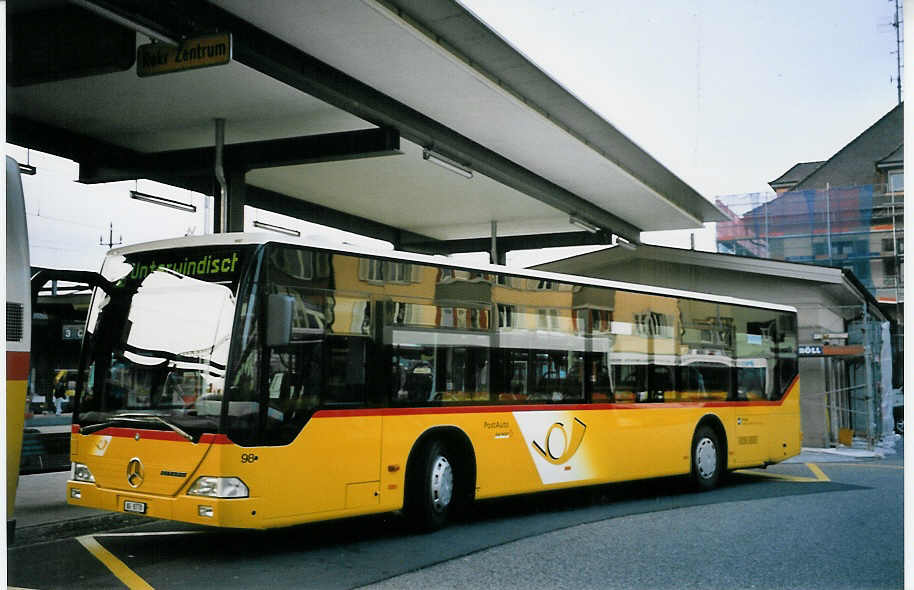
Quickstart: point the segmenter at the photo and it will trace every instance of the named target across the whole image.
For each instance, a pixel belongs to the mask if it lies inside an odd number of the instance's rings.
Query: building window
[[[407,283],[417,281],[418,268],[408,263],[399,263],[387,262],[384,267],[384,280],[391,282],[402,283]]]
[[[672,316],[655,312],[647,312],[645,313],[635,314],[635,320],[636,332],[638,335],[650,337],[673,338],[673,320]]]
[[[383,263],[381,260],[373,259],[363,259],[365,258],[359,260],[359,279],[368,282],[383,282]]]
[[[499,322],[499,328],[515,328],[516,314],[515,306],[512,305],[498,304]]]
[[[555,331],[559,330],[559,314],[557,309],[539,309],[537,319],[537,329],[542,330]]]
[[[904,192],[904,175],[903,171],[898,171],[894,172],[890,172],[888,175],[888,188],[889,192]]]

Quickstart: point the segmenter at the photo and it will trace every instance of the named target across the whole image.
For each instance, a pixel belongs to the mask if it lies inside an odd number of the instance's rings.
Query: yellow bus
[[[73,467],[67,490],[69,504],[207,525],[261,529],[400,509],[423,529],[435,529],[472,500],[683,473],[702,489],[712,488],[726,470],[776,463],[800,452],[796,311],[791,307],[580,277],[486,265],[458,266],[446,258],[237,233],[162,241],[112,250],[106,257],[88,315],[75,403],[71,448]]]
[[[26,408],[27,386],[30,366],[31,316],[30,263],[25,205],[18,163],[7,155],[5,173],[6,197],[5,213],[6,241],[6,339],[5,363],[6,379],[6,490],[7,540],[11,544],[15,531],[15,501],[18,484]]]

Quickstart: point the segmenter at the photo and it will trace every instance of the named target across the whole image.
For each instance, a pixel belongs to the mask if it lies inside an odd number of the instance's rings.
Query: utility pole
[[[103,241],[103,236],[100,236],[99,241],[99,246],[107,246],[109,250],[115,245],[119,245],[123,244],[123,240],[121,235],[118,242],[113,242],[113,223],[109,223],[109,238],[107,243]]]
[[[901,36],[901,30],[900,26],[901,22],[899,18],[899,0],[894,0],[895,6],[895,17],[892,25],[896,31],[896,56],[897,70],[896,79],[898,104],[901,104],[902,100],[901,79],[901,54],[902,52],[901,47],[902,43]]]

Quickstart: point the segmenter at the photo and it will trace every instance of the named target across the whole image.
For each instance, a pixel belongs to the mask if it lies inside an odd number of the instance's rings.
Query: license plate
[[[141,502],[129,501],[124,501],[124,508],[125,512],[130,512],[144,514],[147,507],[145,503]]]

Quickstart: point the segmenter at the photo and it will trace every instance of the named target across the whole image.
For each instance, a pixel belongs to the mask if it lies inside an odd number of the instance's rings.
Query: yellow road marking
[[[814,463],[806,463],[806,466],[815,474],[816,478],[820,481],[824,481],[826,482],[831,481],[829,477]]]
[[[96,540],[93,536],[88,535],[76,538],[86,549],[104,565],[123,583],[132,590],[153,590],[151,586],[100,544]]]
[[[819,482],[831,482],[830,478],[814,463],[805,463],[807,467],[816,477],[808,477],[798,476],[747,469],[737,470],[734,473],[739,473],[763,477],[785,481],[810,483]]]

